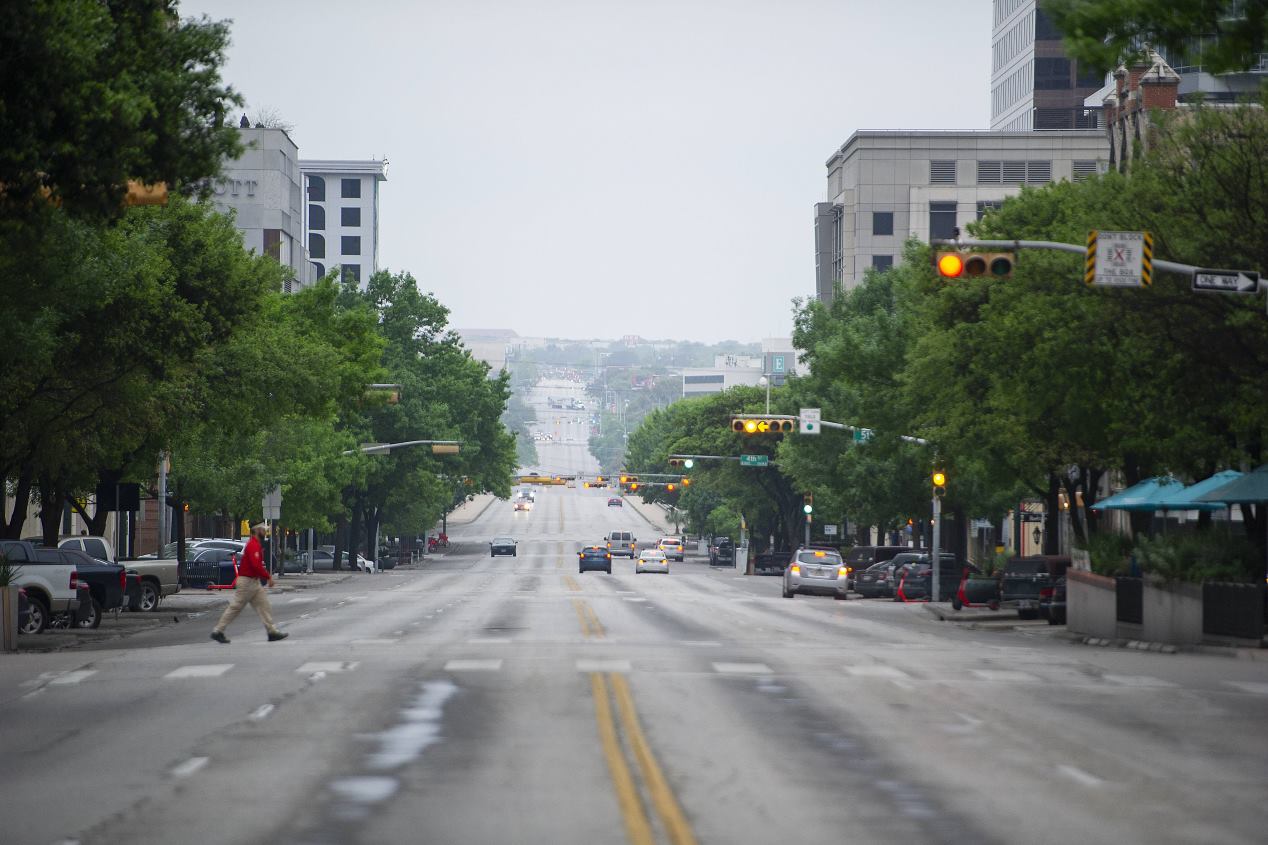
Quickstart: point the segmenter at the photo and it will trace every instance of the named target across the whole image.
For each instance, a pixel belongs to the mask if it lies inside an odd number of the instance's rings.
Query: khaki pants
[[[259,615],[269,633],[279,633],[272,620],[271,607],[266,589],[257,578],[239,577],[236,582],[233,595],[228,606],[223,613],[214,630],[220,634],[232,623],[247,604],[251,605]]]

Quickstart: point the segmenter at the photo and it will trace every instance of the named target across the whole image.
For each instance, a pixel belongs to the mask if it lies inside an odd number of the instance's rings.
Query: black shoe
[[[215,641],[222,644],[229,644],[230,641],[223,632],[214,631],[210,634],[210,638]]]
[[[268,633],[268,641],[273,642],[283,640],[287,638],[289,634],[285,632],[279,632],[275,633]]]

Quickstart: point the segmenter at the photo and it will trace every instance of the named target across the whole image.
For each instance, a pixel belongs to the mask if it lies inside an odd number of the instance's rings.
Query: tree
[[[1173,55],[1184,55],[1190,64],[1202,65],[1208,72],[1218,73],[1245,70],[1255,66],[1265,49],[1268,32],[1268,3],[1263,0],[1087,0],[1047,0],[1042,7],[1063,34],[1067,50],[1073,57],[1104,72],[1140,55],[1143,45],[1164,48]]]

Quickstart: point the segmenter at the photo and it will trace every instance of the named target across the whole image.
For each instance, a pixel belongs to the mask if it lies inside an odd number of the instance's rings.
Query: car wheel
[[[988,602],[987,606],[989,610],[998,611],[1000,608],[999,601],[993,600]]]
[[[788,590],[787,587],[784,587],[782,593],[782,597],[789,599],[794,598],[795,592]]]
[[[97,600],[93,598],[90,603],[88,614],[75,622],[75,627],[89,629],[95,629],[99,627],[102,615],[101,606]]]
[[[956,596],[951,599],[951,605],[954,610],[958,611],[963,608],[963,604],[959,596]]]
[[[29,601],[29,613],[27,623],[19,629],[22,634],[37,634],[43,632],[48,626],[50,615],[48,607],[45,603],[44,599],[31,593],[28,597]]]
[[[1046,620],[1050,626],[1054,626],[1058,624],[1058,622],[1050,613]]]
[[[1038,618],[1038,612],[1033,609],[1018,609],[1018,615],[1019,619],[1026,620],[1033,620]]]
[[[838,601],[844,601],[848,600],[848,595],[844,594],[835,594],[834,599]]]
[[[517,556],[517,550],[516,550],[512,552],[512,556],[518,557]]]
[[[158,610],[161,599],[161,589],[151,581],[147,580],[142,580],[140,587],[140,595],[137,609],[144,612],[154,612]]]
[[[606,574],[612,574],[612,570],[611,566],[608,566],[605,571]]]

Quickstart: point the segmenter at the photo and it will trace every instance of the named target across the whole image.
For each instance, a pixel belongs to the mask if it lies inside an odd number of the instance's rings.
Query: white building
[[[388,162],[384,160],[307,160],[299,162],[307,190],[306,228],[308,252],[313,278],[319,278],[336,267],[342,268],[341,276],[350,276],[364,287],[370,276],[379,269],[378,256],[379,183],[386,180]]]
[[[821,301],[830,302],[837,288],[849,289],[860,283],[867,268],[887,269],[900,261],[904,242],[909,238],[946,238],[1020,190],[1023,185],[1040,185],[1064,179],[1074,181],[1106,169],[1108,143],[1103,130],[1069,130],[1010,132],[975,130],[859,130],[827,160],[827,201],[815,205],[816,295]]]
[[[773,387],[783,384],[786,378],[797,373],[797,355],[790,338],[767,338],[762,340],[762,355],[716,355],[713,368],[682,368],[682,396],[689,397],[718,393],[735,386],[759,386],[765,376]]]

